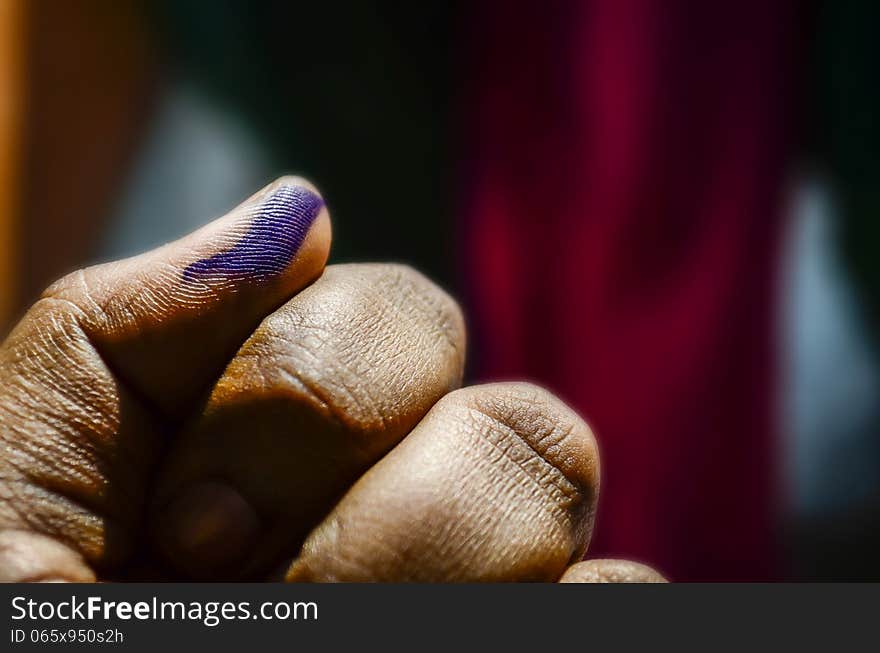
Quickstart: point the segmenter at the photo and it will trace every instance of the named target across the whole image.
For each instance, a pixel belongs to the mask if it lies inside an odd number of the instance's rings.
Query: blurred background
[[[598,435],[603,455],[603,494],[591,554],[647,560],[676,580],[880,580],[880,421],[877,333],[880,292],[880,47],[880,3],[848,1],[589,0],[562,2],[249,1],[0,0],[0,321],[7,329],[49,282],[77,266],[134,254],[177,237],[221,214],[281,172],[306,175],[321,188],[335,220],[332,259],[408,261],[451,289],[466,305],[471,331],[469,381],[526,377],[551,388],[586,416]]]

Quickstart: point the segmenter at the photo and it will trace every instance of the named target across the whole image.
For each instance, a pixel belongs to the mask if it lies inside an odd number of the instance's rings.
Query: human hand
[[[655,571],[629,562],[595,561],[580,563],[592,532],[599,484],[598,450],[591,431],[580,417],[544,389],[517,382],[460,388],[465,357],[465,326],[458,306],[446,293],[409,267],[387,264],[325,266],[331,239],[329,214],[316,190],[302,180],[283,177],[226,216],[176,242],[140,256],[75,272],[49,287],[0,348],[0,580],[227,579],[283,578],[293,581],[544,581],[663,580]]]

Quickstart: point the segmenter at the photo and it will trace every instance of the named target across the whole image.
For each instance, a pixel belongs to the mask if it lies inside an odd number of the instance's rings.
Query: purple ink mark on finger
[[[272,193],[257,209],[247,232],[232,248],[191,264],[184,271],[183,276],[186,280],[219,277],[226,279],[263,279],[280,274],[285,271],[301,246],[312,224],[319,214],[324,204],[319,196],[306,188],[295,186],[285,186]]]

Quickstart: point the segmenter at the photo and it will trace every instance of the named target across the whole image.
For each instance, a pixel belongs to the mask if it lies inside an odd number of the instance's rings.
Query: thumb
[[[322,273],[328,255],[331,236],[329,217],[318,191],[301,179],[288,177],[272,183],[225,216],[180,240],[128,260],[96,266],[71,274],[49,288],[43,296],[66,300],[81,310],[81,327],[117,377],[166,416],[177,416],[216,378],[237,349],[265,316]]]
[[[316,190],[294,178],[278,180],[221,219],[180,240],[140,256],[75,272],[53,285],[29,311],[0,348],[0,580],[49,579],[88,580],[96,572],[119,568],[138,554],[145,502],[152,472],[163,447],[167,419],[178,417],[217,375],[262,318],[321,273],[329,251],[330,219]]]

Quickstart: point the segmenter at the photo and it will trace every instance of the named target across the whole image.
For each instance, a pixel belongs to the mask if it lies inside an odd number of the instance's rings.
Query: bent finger
[[[202,578],[237,572],[245,559],[249,570],[277,563],[280,556],[299,543],[353,482],[409,432],[439,398],[460,385],[464,363],[465,331],[460,309],[446,293],[410,267],[388,264],[330,265],[321,278],[266,319],[238,352],[215,387],[202,416],[174,443],[157,487],[156,539],[170,561],[182,570]]]
[[[592,559],[575,564],[568,568],[560,579],[559,583],[664,583],[668,582],[661,574],[649,566],[639,563],[625,560],[603,559]]]
[[[403,442],[364,475],[309,537],[287,575],[289,581],[417,581],[556,581],[571,562],[582,557],[591,534],[599,481],[598,453],[591,431],[581,418],[548,392],[534,386],[514,383],[468,387],[445,396]]]

